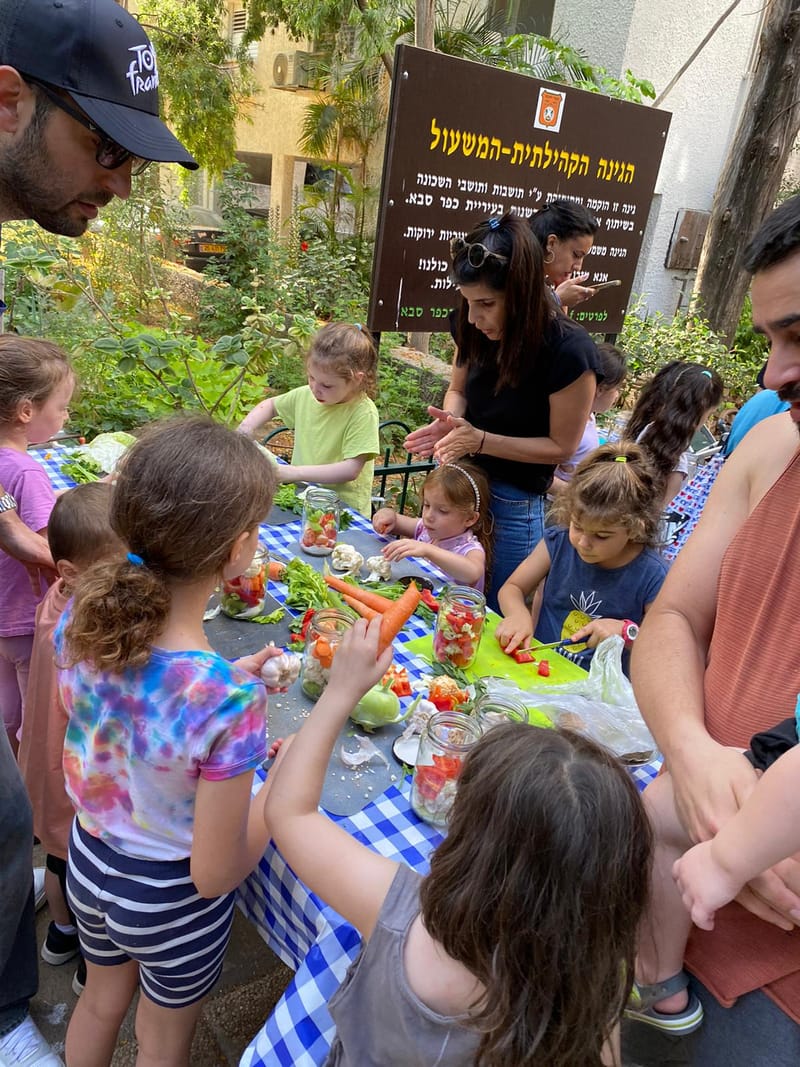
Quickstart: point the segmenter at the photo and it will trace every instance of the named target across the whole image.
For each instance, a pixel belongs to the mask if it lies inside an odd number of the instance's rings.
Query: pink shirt
[[[437,542],[437,547],[454,553],[460,556],[467,556],[470,552],[479,551],[485,556],[485,550],[476,536],[467,530],[463,533]],[[423,521],[419,519],[414,532],[414,539],[426,543],[433,543],[431,538],[424,526]],[[473,587],[483,593],[485,581],[485,567],[478,581],[473,583]]]
[[[46,528],[55,500],[55,496],[44,468],[26,453],[8,447],[0,449],[0,484],[15,497],[20,518],[31,530],[38,531]],[[38,597],[33,593],[27,570],[16,560],[0,550],[0,588],[3,592],[0,601],[0,637],[28,635],[34,633],[35,611],[46,590],[44,583]]]

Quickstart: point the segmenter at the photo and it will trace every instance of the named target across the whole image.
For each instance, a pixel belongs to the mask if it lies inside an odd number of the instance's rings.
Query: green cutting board
[[[499,615],[488,612],[477,657],[474,664],[466,673],[472,678],[498,677],[513,680],[524,690],[568,683],[585,678],[587,672],[579,666],[551,649],[544,651],[541,656],[549,661],[551,672],[548,678],[538,676],[536,663],[519,664],[501,648],[494,636],[495,630],[501,620]],[[433,639],[432,635],[405,642],[403,650],[432,662]],[[529,705],[529,719],[533,725],[551,725],[548,718]]]

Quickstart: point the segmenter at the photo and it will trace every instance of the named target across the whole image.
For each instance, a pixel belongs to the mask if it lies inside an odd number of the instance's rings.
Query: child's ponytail
[[[628,530],[629,540],[649,546],[657,545],[662,501],[662,482],[646,449],[633,443],[622,441],[601,446],[580,462],[564,491],[558,494],[552,506],[551,517],[558,525],[568,526],[576,516],[614,526],[622,526]]]
[[[347,381],[354,380],[359,374],[363,392],[373,398],[377,390],[377,350],[371,334],[363,324],[328,323],[317,332],[312,339],[307,358],[314,361],[326,370]]]
[[[156,637],[163,627],[170,607],[171,599],[164,575],[143,563],[133,564],[127,556],[120,560],[102,561],[89,568],[79,580],[66,633],[69,662],[90,661],[98,671],[119,671],[125,668],[143,666],[148,660]]]
[[[86,660],[102,671],[116,672],[146,663],[170,610],[173,588],[180,582],[190,583],[223,572],[237,538],[263,521],[270,510],[276,482],[273,466],[253,441],[202,416],[172,419],[147,429],[121,462],[111,504],[110,523],[129,553],[120,561],[99,563],[88,569],[78,582],[73,607],[65,632],[67,662]]]

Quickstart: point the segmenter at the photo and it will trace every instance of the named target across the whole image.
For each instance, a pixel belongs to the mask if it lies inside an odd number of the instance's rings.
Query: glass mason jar
[[[343,612],[335,609],[321,609],[313,615],[307,631],[300,678],[302,692],[313,700],[317,700],[326,687],[336,650],[347,632],[352,626],[354,620]]]
[[[305,495],[303,510],[303,526],[300,542],[303,553],[317,556],[330,555],[337,542],[340,516],[340,502],[335,492],[329,489],[313,487],[308,489]]]
[[[263,614],[266,598],[269,560],[267,548],[259,544],[250,564],[243,574],[233,579],[223,579],[221,585],[220,602],[223,613],[235,619],[249,619]]]
[[[433,642],[433,653],[436,660],[461,668],[470,668],[477,655],[486,615],[486,601],[484,595],[471,587],[452,585],[446,587],[440,595]]]
[[[485,695],[476,702],[473,709],[473,714],[481,724],[484,733],[494,726],[509,722],[528,724],[528,712],[524,705],[510,697]]]
[[[418,817],[432,825],[441,827],[446,825],[455,795],[457,782],[466,754],[482,735],[483,730],[480,722],[471,716],[460,712],[447,711],[434,714],[428,721],[421,736],[412,782],[411,805]]]

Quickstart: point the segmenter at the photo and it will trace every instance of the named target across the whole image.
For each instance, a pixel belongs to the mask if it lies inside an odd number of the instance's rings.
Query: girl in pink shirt
[[[67,356],[59,347],[47,341],[7,334],[0,336],[0,483],[16,499],[19,516],[28,527],[44,536],[55,498],[48,476],[41,465],[27,454],[28,447],[48,440],[61,430],[68,418],[68,407],[75,384],[75,377]],[[0,603],[0,703],[4,723],[13,751],[17,752],[19,730],[21,726],[33,639],[36,608],[46,589],[34,592],[27,572],[22,563],[0,550],[0,588],[4,591]]]
[[[373,527],[378,534],[397,534],[399,539],[384,547],[383,554],[387,560],[396,561],[409,557],[426,558],[456,582],[483,591],[487,566],[491,548],[488,483],[482,469],[467,463],[442,465],[433,469],[424,482],[422,515],[420,519],[399,514],[391,508],[381,508],[373,517]]]

